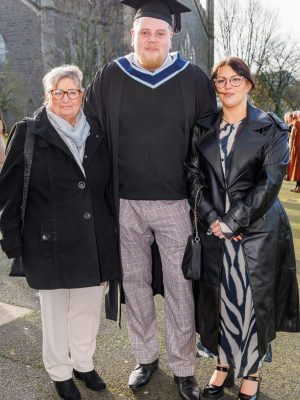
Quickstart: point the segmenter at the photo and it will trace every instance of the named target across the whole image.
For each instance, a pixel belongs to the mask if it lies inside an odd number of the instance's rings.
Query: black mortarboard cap
[[[141,17],[150,17],[154,18],[161,19],[169,23],[173,28],[174,32],[179,32],[181,28],[181,13],[188,12],[192,10],[176,0],[120,0],[123,4],[131,7],[137,10],[134,20]],[[174,22],[172,22],[172,14],[174,17]]]

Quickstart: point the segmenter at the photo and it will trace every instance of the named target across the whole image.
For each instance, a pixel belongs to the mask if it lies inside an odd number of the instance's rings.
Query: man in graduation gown
[[[162,264],[165,304],[166,345],[169,363],[182,398],[188,400],[200,399],[199,389],[194,378],[195,366],[195,339],[194,308],[191,282],[184,279],[181,269],[182,260],[188,236],[192,233],[188,203],[186,199],[186,181],[183,167],[189,144],[191,130],[198,117],[214,112],[216,107],[214,91],[208,78],[200,68],[182,59],[178,53],[170,53],[173,33],[180,30],[180,14],[191,10],[175,0],[122,0],[122,3],[137,9],[131,34],[134,52],[113,61],[98,72],[87,90],[85,104],[85,112],[88,118],[95,119],[107,135],[113,162],[113,180],[116,212],[119,222],[123,276],[123,286],[127,308],[128,330],[133,354],[138,364],[130,375],[129,385],[134,391],[148,383],[158,364],[159,351],[153,295],[151,269],[151,245],[155,239],[158,246]]]

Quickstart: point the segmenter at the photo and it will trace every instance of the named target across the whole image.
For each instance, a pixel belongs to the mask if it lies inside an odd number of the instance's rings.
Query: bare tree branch
[[[55,32],[49,32],[50,36],[54,37],[54,43],[50,51],[55,53],[54,60],[62,60],[61,63],[72,63],[78,65],[81,69],[83,73],[85,87],[92,78],[99,67],[116,56],[122,44],[117,38],[121,36],[118,32],[121,28],[121,7],[113,7],[119,2],[116,0],[69,0],[62,1],[56,0],[56,7],[57,11]]]
[[[278,16],[278,11],[270,8],[266,8],[262,6],[261,0],[251,0],[244,2],[233,0],[217,0],[216,5],[216,36],[217,34],[216,44],[217,52],[220,57],[235,56],[242,58],[249,66],[256,78],[257,82],[257,89],[254,93],[253,98],[258,106],[267,109],[272,110],[282,115],[284,110],[288,103],[287,95],[291,86],[294,85],[300,74],[300,55],[299,46],[289,38],[284,36],[279,31],[280,26]]]

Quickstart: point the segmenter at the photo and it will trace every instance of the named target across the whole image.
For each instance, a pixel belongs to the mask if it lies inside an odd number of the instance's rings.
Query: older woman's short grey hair
[[[62,66],[56,67],[51,70],[43,77],[43,81],[44,93],[45,97],[44,104],[48,104],[49,92],[56,87],[59,81],[65,78],[73,79],[78,89],[83,90],[82,85],[83,74],[79,68],[75,65],[64,65]]]

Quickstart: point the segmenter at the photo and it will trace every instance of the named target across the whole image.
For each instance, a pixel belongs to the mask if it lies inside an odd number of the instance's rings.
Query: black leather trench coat
[[[261,357],[265,354],[269,343],[276,337],[276,331],[299,331],[299,300],[294,251],[291,230],[286,213],[277,196],[281,186],[289,159],[287,140],[287,127],[275,116],[267,114],[249,104],[246,120],[241,123],[235,145],[230,169],[227,173],[227,185],[225,181],[221,163],[218,139],[221,113],[200,119],[194,130],[190,152],[186,165],[188,176],[190,205],[194,206],[195,194],[199,185],[205,185],[200,194],[197,209],[200,216],[199,228],[203,251],[203,267],[201,281],[193,283],[196,307],[196,324],[203,344],[213,353],[217,354],[219,331],[220,283],[221,277],[224,241],[212,235],[207,235],[208,227],[219,215],[234,233],[243,235],[242,244],[252,293],[258,333],[258,350]],[[225,214],[225,195],[227,191],[231,204],[229,211]]]
[[[0,208],[2,212],[0,225],[2,236],[1,245],[8,258],[22,256],[28,283],[33,289],[44,289],[75,288],[96,286],[103,282],[117,283],[121,276],[117,228],[112,213],[113,205],[109,198],[111,175],[111,161],[104,136],[92,126],[90,135],[86,141],[83,165],[85,172],[85,176],[67,146],[49,122],[44,108],[36,117],[35,141],[23,233],[20,232],[20,221],[24,167],[23,154],[26,125],[25,120],[17,124],[12,133],[11,145],[0,176]],[[119,304],[110,302],[111,310],[110,317],[116,319]]]

